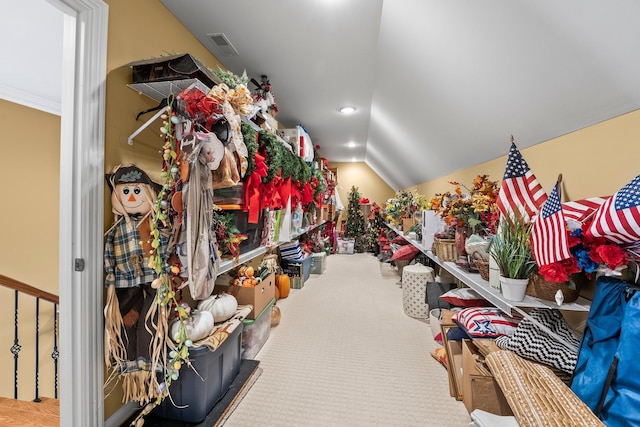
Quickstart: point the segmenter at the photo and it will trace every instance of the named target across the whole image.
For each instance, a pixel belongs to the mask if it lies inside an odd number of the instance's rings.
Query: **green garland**
[[[221,81],[223,83],[227,85],[231,89],[235,89],[238,85],[243,84],[241,85],[247,86],[248,82],[248,77],[245,75],[241,76],[237,76],[230,71],[219,68],[216,70],[211,70]]]
[[[314,169],[313,171],[313,175],[317,180],[318,184],[319,185],[315,188],[313,198],[314,196],[314,201],[317,199],[319,194],[324,193],[325,189],[325,181],[321,170],[319,169]]]
[[[299,165],[296,159],[299,157],[295,155],[292,152],[285,148],[283,155],[282,174],[283,179],[289,178],[291,177],[294,181],[294,177],[299,173]]]
[[[255,160],[254,156],[258,149],[258,143],[256,139],[256,131],[248,124],[242,122],[241,130],[243,137],[244,142],[247,148],[248,154],[247,161],[248,159],[248,165],[247,170],[243,179],[245,181],[247,181],[255,169]]]
[[[259,146],[263,148],[266,154],[266,162],[268,167],[267,176],[263,178],[263,183],[270,183],[280,171],[285,161],[286,152],[289,151],[278,140],[276,136],[265,131],[260,130],[259,133]]]

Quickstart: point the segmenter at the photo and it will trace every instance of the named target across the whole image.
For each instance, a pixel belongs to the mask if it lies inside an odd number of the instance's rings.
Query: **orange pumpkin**
[[[288,275],[284,274],[279,274],[275,276],[276,289],[277,288],[280,294],[280,298],[287,298],[290,292],[291,287],[290,284],[290,279]]]
[[[275,288],[275,299],[276,301],[280,299],[280,292],[278,287],[276,285]]]

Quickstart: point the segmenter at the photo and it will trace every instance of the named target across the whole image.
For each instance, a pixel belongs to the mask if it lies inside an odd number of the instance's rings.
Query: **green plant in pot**
[[[506,299],[521,302],[524,298],[529,278],[536,268],[530,244],[531,224],[516,218],[502,218],[497,231],[490,242],[488,249],[490,256],[495,260],[500,272],[500,280],[503,294]]]

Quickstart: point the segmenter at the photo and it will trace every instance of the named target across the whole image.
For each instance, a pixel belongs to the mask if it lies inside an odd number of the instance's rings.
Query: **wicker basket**
[[[455,239],[443,239],[435,238],[434,241],[435,253],[438,258],[442,261],[449,262],[455,262],[458,257],[457,251],[455,243]]]
[[[504,350],[499,350],[488,354],[485,360],[511,408],[519,426],[524,427],[604,427],[604,425],[582,401],[548,368],[521,358],[514,353]]]
[[[581,281],[579,280],[579,276],[572,276],[576,285],[576,289],[571,289],[565,281],[564,283],[550,282],[546,281],[543,276],[538,273],[534,273],[530,278],[526,293],[527,295],[541,299],[551,301],[555,301],[555,296],[558,290],[562,291],[564,298],[564,302],[568,303],[576,301],[579,296],[581,287]]]
[[[478,259],[474,259],[473,261],[477,268],[480,275],[483,280],[488,281],[489,281],[489,262],[487,261],[482,260]]]

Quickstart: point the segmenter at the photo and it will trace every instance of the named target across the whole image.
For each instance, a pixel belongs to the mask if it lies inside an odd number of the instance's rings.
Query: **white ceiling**
[[[265,0],[258,2],[250,0],[161,0],[184,25],[230,69],[239,75],[245,69],[254,79],[268,74],[280,109],[278,120],[289,128],[302,123],[323,155],[332,161],[365,161],[394,189],[406,188],[506,154],[509,137],[512,133],[521,149],[640,108],[640,3],[636,0],[482,0]],[[54,113],[59,109],[62,31],[62,14],[44,0],[22,0],[5,7],[0,39],[5,64],[0,69],[0,99],[26,98],[25,104]],[[223,31],[240,53],[239,57],[222,57],[205,34]],[[359,108],[350,116],[340,115],[336,110],[346,104]],[[355,149],[345,147],[350,140],[360,144]],[[22,18],[29,15],[29,26]]]
[[[63,31],[64,13],[46,0],[23,0],[19,1],[4,2],[2,10],[2,25],[0,25],[0,49],[3,59],[0,69],[0,98],[58,115],[61,109],[62,66],[63,54]]]
[[[506,154],[512,133],[519,147],[524,148],[640,108],[640,3],[636,0],[482,0],[262,0],[193,1],[161,0],[180,21],[233,72],[240,74],[245,68],[250,77],[269,76],[280,111],[277,118],[287,127],[302,123],[323,155],[332,161],[364,160],[394,189],[406,188]],[[241,56],[223,58],[205,34],[224,32]],[[337,108],[349,104],[359,108],[354,115],[340,116]],[[350,140],[360,144],[355,150],[345,146]]]

